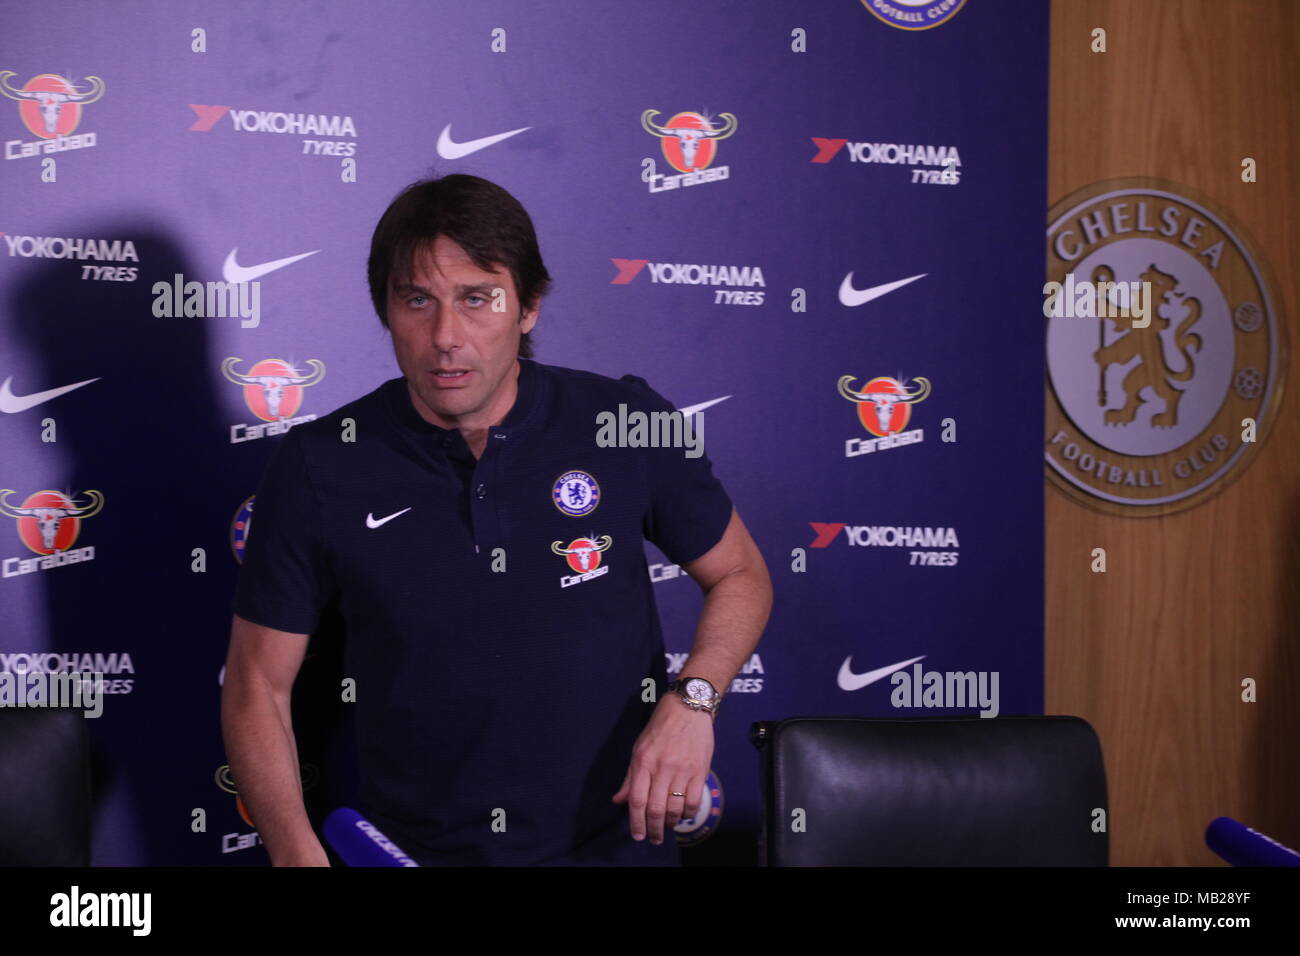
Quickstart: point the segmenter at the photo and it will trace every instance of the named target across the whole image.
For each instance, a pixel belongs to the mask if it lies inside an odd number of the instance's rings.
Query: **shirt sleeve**
[[[335,583],[326,549],[321,539],[321,509],[307,469],[302,444],[292,430],[284,435],[268,464],[254,498],[243,562],[240,568],[232,608],[236,614],[256,624],[291,633],[312,634],[319,622],[320,612],[333,596]]]
[[[733,507],[732,501],[721,483],[713,473],[712,466],[702,446],[698,446],[700,453],[697,457],[687,457],[688,448],[643,447],[649,499],[643,522],[643,535],[658,547],[674,563],[682,565],[701,557],[720,541],[729,523]],[[648,385],[644,378],[626,374],[621,380],[635,387],[639,399],[637,406],[647,411],[675,411],[675,406]],[[692,433],[697,440],[707,437],[707,431],[702,430]],[[692,416],[697,421],[702,415]]]

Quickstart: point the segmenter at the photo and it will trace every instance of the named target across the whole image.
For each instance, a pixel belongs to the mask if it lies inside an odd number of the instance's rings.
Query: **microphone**
[[[1300,854],[1293,850],[1227,816],[1217,818],[1208,825],[1205,836],[1207,846],[1224,860],[1235,866],[1300,867]]]
[[[376,827],[352,808],[341,807],[332,811],[324,821],[323,832],[326,839],[348,866],[418,867],[417,863],[408,856]]]

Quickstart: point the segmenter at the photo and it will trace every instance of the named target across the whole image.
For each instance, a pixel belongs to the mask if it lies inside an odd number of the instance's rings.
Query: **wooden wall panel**
[[[1184,184],[1227,210],[1271,266],[1288,344],[1286,384],[1279,415],[1246,473],[1196,508],[1163,517],[1113,517],[1077,504],[1049,483],[1047,493],[1046,712],[1088,718],[1101,736],[1109,779],[1113,865],[1211,865],[1220,861],[1204,846],[1204,826],[1217,815],[1231,816],[1300,849],[1300,383],[1300,288],[1296,276],[1300,223],[1300,66],[1300,3],[1281,0],[1056,0],[1052,4],[1049,185],[1044,208],[1089,182],[1125,176],[1154,176]],[[1258,183],[1241,183],[1241,160],[1248,155],[1258,160]],[[1258,703],[1241,702],[1241,680],[1249,676],[1258,682]],[[1108,551],[1108,573],[1089,571],[1094,546]],[[1107,31],[1108,53],[1091,53],[1091,30]]]

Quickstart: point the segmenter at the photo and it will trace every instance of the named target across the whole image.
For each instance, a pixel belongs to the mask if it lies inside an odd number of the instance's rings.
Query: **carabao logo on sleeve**
[[[601,492],[598,484],[593,476],[585,471],[573,470],[561,475],[553,484],[553,502],[560,511],[572,517],[580,517],[591,513],[598,506]]]

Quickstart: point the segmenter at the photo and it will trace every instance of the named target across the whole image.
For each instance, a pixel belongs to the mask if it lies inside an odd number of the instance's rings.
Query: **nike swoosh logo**
[[[11,413],[18,413],[55,398],[100,379],[96,378],[23,396],[14,395],[10,388],[12,376],[6,378],[0,386],[0,412]]]
[[[255,280],[264,275],[282,268],[318,252],[318,250],[246,267],[239,265],[236,261],[237,247],[228,254],[223,266],[223,279],[229,283],[241,283]]]
[[[912,659],[883,667],[861,674],[854,674],[850,666],[851,656],[845,659],[838,673],[837,682],[840,689],[846,691],[855,691],[880,680],[901,669],[923,659],[925,654]]]
[[[531,128],[525,127],[494,135],[458,143],[454,142],[450,136],[451,123],[440,132],[437,144],[437,151],[439,156],[445,159],[458,159],[488,147]]]
[[[694,405],[682,408],[678,410],[683,416],[688,416],[702,411],[731,397],[730,395],[719,398]]]
[[[855,289],[852,284],[853,273],[849,272],[842,282],[838,293],[840,303],[847,307],[854,307],[859,306],[923,277],[929,274],[921,274],[908,278],[862,290]]]
[[[368,513],[366,519],[367,528],[374,529],[379,527],[413,509],[409,507],[380,519],[375,519],[372,513]]]

